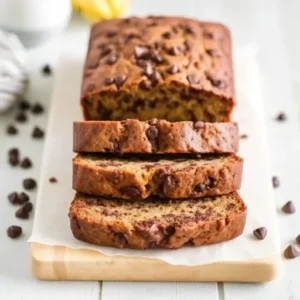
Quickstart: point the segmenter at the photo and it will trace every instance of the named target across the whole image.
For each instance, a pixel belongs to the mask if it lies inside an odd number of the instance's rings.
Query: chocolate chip
[[[13,239],[19,237],[22,233],[22,228],[19,226],[11,225],[13,226],[8,227],[7,232],[8,237],[13,238]]]
[[[289,245],[285,250],[284,253],[284,257],[288,259],[292,259],[297,257],[300,256],[300,252],[299,248],[293,245]]]
[[[176,189],[177,183],[176,178],[172,175],[168,175],[165,177],[164,184],[164,193],[167,193],[168,191],[172,191],[171,192]]]
[[[300,233],[296,238],[296,242],[299,246],[300,244]]]
[[[54,177],[50,177],[49,180],[50,183],[57,183],[57,179]]]
[[[287,117],[285,113],[284,112],[280,112],[276,117],[276,120],[281,122],[282,121],[286,121]]]
[[[195,193],[202,193],[205,189],[205,185],[201,184],[197,184],[199,185],[194,186],[193,191]]]
[[[31,202],[27,202],[23,204],[22,209],[28,212],[28,213],[32,211],[33,209],[33,204]]]
[[[34,128],[32,132],[32,137],[38,139],[40,139],[44,137],[44,131],[38,127],[37,126],[35,127]]]
[[[116,36],[117,34],[117,32],[115,31],[109,31],[106,33],[106,37],[110,38]]]
[[[213,33],[208,31],[204,31],[203,34],[204,37],[208,39],[213,39],[214,37]]]
[[[148,65],[144,68],[143,73],[143,74],[147,76],[148,77],[150,77],[152,75],[153,71],[153,69],[151,65]]]
[[[140,67],[144,68],[148,66],[149,64],[150,63],[146,60],[140,59],[136,61],[136,64]]]
[[[8,155],[11,156],[19,156],[20,152],[19,153],[19,149],[15,148],[11,148],[8,152]]]
[[[9,155],[9,161],[8,161],[11,166],[16,166],[18,165],[20,161],[19,162],[19,157],[16,155]]]
[[[22,204],[29,201],[29,197],[28,194],[27,194],[23,192],[21,192],[18,196],[18,203],[21,204]]]
[[[112,49],[110,47],[106,47],[102,50],[101,54],[100,58],[101,56],[101,58],[107,55],[112,52]],[[97,58],[97,66],[99,64],[99,60]]]
[[[172,47],[168,49],[168,54],[175,56],[180,54],[181,51],[180,50],[177,46],[172,46]]]
[[[143,81],[139,84],[139,87],[144,90],[149,90],[151,87],[151,82],[149,80],[145,80]]]
[[[214,57],[220,56],[220,52],[216,49],[207,49],[206,52],[209,56]]]
[[[114,81],[115,81],[116,86],[119,88],[124,84],[127,78],[127,76],[125,75],[119,75],[121,76],[116,76]]]
[[[29,213],[23,206],[21,207],[15,212],[15,216],[20,219],[28,219],[29,217]]]
[[[121,248],[123,248],[127,245],[127,241],[123,233],[118,232],[118,234],[117,232],[114,237],[115,243]]]
[[[156,85],[162,77],[160,73],[157,71],[155,69],[151,75],[150,80],[151,78],[152,85]]]
[[[30,159],[27,157],[25,157],[21,163],[20,166],[25,169],[31,168],[32,167],[32,163]]]
[[[199,129],[203,128],[205,124],[204,123],[203,121],[199,121],[195,123],[194,122],[194,127],[195,129]]]
[[[141,193],[139,189],[137,187],[133,186],[124,186],[126,187],[122,187],[120,190],[121,193],[126,195],[130,197],[132,199],[137,200],[135,199],[140,199],[141,197]]]
[[[40,114],[44,112],[44,108],[41,104],[37,103],[33,105],[32,109],[32,113],[35,114]]]
[[[139,46],[136,46],[134,50],[135,57],[138,58],[149,59],[150,57],[150,53],[148,49],[148,48],[143,47]]]
[[[171,32],[166,32],[162,34],[162,37],[166,39],[171,39],[172,37],[172,36]]]
[[[155,241],[152,241],[148,243],[148,247],[146,248],[151,249],[157,248],[156,247],[157,245]]]
[[[22,111],[20,112],[16,115],[15,120],[20,123],[23,123],[27,121],[27,115],[23,112]]]
[[[9,125],[6,130],[6,133],[9,135],[14,135],[18,134],[18,129],[13,125]]]
[[[246,134],[242,134],[241,136],[240,134],[240,139],[247,139],[248,137],[248,135]]]
[[[131,33],[127,35],[127,40],[138,39],[142,38],[141,37],[139,34],[133,33]]]
[[[198,84],[200,83],[200,79],[199,76],[195,75],[187,75],[187,79],[191,86],[192,85]]]
[[[26,100],[24,99],[20,101],[18,106],[20,110],[28,110],[30,107],[30,103]]]
[[[280,186],[280,182],[278,177],[277,176],[273,176],[272,179],[272,183],[274,188],[276,188]]]
[[[170,236],[174,234],[175,232],[175,228],[173,226],[169,226],[164,229],[164,234]]]
[[[104,80],[104,84],[108,86],[109,85],[113,84],[114,82],[114,78],[110,77],[106,77]]]
[[[189,34],[192,34],[194,37],[196,34],[196,33],[195,29],[189,26],[186,26],[185,28],[185,32]]]
[[[215,187],[217,184],[216,179],[210,176],[208,178],[208,187],[211,188]]]
[[[13,192],[9,194],[8,197],[9,202],[14,205],[19,203],[19,200],[17,192]]]
[[[113,184],[117,185],[118,184],[120,183],[120,173],[118,171],[114,170],[112,176],[112,180]]]
[[[222,78],[221,78],[216,74],[210,72],[206,72],[207,79],[209,80],[214,87],[221,88],[225,88],[226,86],[226,84]]]
[[[107,61],[106,59],[107,64],[112,65],[118,60],[118,56],[114,54],[111,54],[107,59]]]
[[[262,240],[266,237],[267,233],[267,229],[265,227],[262,227],[255,229],[253,232],[254,235],[257,239]]]
[[[155,140],[158,136],[158,130],[157,128],[153,126],[149,126],[149,127],[146,131],[146,135],[149,140]]]
[[[24,179],[23,182],[23,186],[25,190],[31,190],[36,188],[37,184],[35,180],[31,178],[26,178],[28,179]]]
[[[288,201],[282,208],[282,211],[286,213],[291,214],[296,212],[296,209],[292,201]]]
[[[91,83],[90,83],[86,86],[85,91],[87,93],[94,91],[95,87],[96,88],[95,84]]]
[[[170,74],[174,74],[178,72],[178,67],[176,65],[172,65],[172,66],[168,68],[167,72]]]
[[[42,69],[42,73],[45,75],[51,75],[52,74],[52,70],[50,66],[51,65],[46,64]]]
[[[159,64],[163,62],[163,58],[162,58],[157,50],[153,50],[152,52],[151,50],[150,56],[151,60],[156,63]]]

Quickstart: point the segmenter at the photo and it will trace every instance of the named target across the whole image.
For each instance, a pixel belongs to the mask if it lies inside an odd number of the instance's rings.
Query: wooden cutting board
[[[116,256],[106,256],[96,251],[88,250],[78,250],[65,247],[55,246],[50,246],[42,244],[32,243],[31,248],[31,265],[33,274],[39,279],[48,280],[95,280],[100,281],[104,280],[115,281],[215,281],[238,282],[264,282],[274,280],[280,273],[281,259],[280,255],[264,259],[256,260],[228,262],[221,262],[197,266],[191,266],[171,265],[159,260],[151,259]]]

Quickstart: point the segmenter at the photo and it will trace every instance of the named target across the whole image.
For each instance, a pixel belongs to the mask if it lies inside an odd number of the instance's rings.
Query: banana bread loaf
[[[178,153],[234,153],[238,151],[239,138],[238,127],[237,123],[206,123],[199,121],[195,123],[188,121],[176,122],[172,123],[165,120],[160,120],[154,119],[144,122],[134,119],[129,119],[124,121],[91,121],[75,122],[73,128],[73,148],[74,152],[92,152],[131,153]]]
[[[158,17],[138,18],[137,17],[104,21],[93,26],[91,32],[88,51],[83,76],[81,99],[85,120],[121,120],[129,118],[135,118],[143,121],[155,118],[171,121],[228,121],[234,104],[234,89],[231,50],[231,40],[229,30],[220,24],[203,22],[179,17]]]
[[[202,200],[188,199],[183,201],[158,199],[154,200],[149,199],[143,202],[137,202],[86,196],[81,194],[76,194],[69,211],[71,227],[74,237],[80,240],[98,245],[125,248],[145,249],[158,247],[163,248],[175,249],[186,245],[197,246],[217,243],[235,238],[243,232],[247,208],[236,192],[228,195],[206,198]]]
[[[110,158],[106,156],[85,154],[79,155],[73,159],[73,189],[79,192],[91,195],[100,195],[125,199],[137,200],[141,200],[153,195],[157,195],[163,198],[181,198],[211,196],[230,193],[239,189],[241,184],[243,159],[235,155],[226,155],[217,157],[213,156],[209,156],[199,159],[184,158],[164,159],[145,157],[143,159],[123,158]]]

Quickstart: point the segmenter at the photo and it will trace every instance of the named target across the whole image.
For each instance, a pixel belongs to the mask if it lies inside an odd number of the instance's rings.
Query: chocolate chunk
[[[100,58],[101,56],[101,58],[111,53],[112,51],[113,50],[109,47],[105,47],[102,51],[101,54]],[[97,59],[97,66],[99,63],[99,59]]]
[[[91,83],[90,83],[86,86],[85,91],[87,93],[94,91],[95,87],[96,88],[95,84]]]
[[[19,157],[16,155],[9,155],[9,161],[8,161],[11,166],[16,166],[18,165],[20,161],[19,162]]]
[[[226,86],[226,84],[223,79],[218,76],[217,74],[209,72],[206,72],[207,79],[209,80],[214,87],[221,88],[225,88]]]
[[[151,75],[150,80],[151,78],[152,85],[156,85],[162,77],[160,73],[157,71],[155,69]]]
[[[168,49],[168,54],[175,56],[180,54],[181,53],[180,48],[179,48],[176,46],[172,46],[172,47]]]
[[[127,245],[127,241],[123,233],[118,232],[118,234],[117,232],[114,237],[115,243],[119,246],[117,247],[123,248]]]
[[[18,106],[20,110],[28,110],[30,107],[30,103],[26,100],[24,99],[20,101]]]
[[[136,46],[134,50],[135,57],[139,59],[140,58],[145,59],[149,59],[150,57],[150,53],[148,48],[139,46]]]
[[[136,61],[136,64],[140,67],[144,68],[148,66],[149,64],[150,63],[146,60],[140,59]]]
[[[46,64],[42,69],[42,73],[45,75],[51,75],[52,74],[52,70],[50,66],[51,65]]]
[[[153,50],[152,52],[151,50],[150,56],[151,60],[156,63],[159,64],[163,62],[163,58],[162,58],[157,50]]]
[[[169,190],[171,192],[176,189],[177,185],[177,183],[176,178],[172,175],[168,175],[165,177],[164,184],[164,191],[166,194]]]
[[[278,177],[277,176],[273,176],[272,179],[272,183],[274,188],[276,188],[280,186],[280,182]]]
[[[153,70],[152,66],[148,64],[144,69],[143,72],[144,76],[145,75],[149,78],[150,78],[151,74],[152,76]]]
[[[267,229],[265,227],[262,227],[255,229],[253,232],[254,235],[257,239],[262,240],[266,237],[267,233]]]
[[[194,186],[193,191],[195,193],[202,193],[205,189],[205,185],[201,184],[197,184],[199,185]]]
[[[33,204],[31,202],[27,202],[23,204],[22,209],[28,212],[28,213],[32,211],[33,209]]]
[[[155,140],[158,136],[158,130],[157,128],[153,126],[149,126],[149,127],[146,131],[146,135],[149,140]]]
[[[13,192],[9,194],[8,197],[9,202],[14,205],[19,203],[19,200],[17,192]]]
[[[8,152],[8,155],[11,156],[19,156],[20,152],[19,153],[19,149],[15,148],[11,148]]]
[[[211,188],[215,187],[217,184],[216,179],[210,176],[208,178],[208,187]]]
[[[7,232],[8,237],[13,238],[13,239],[19,237],[22,233],[22,228],[19,226],[11,225],[13,226],[8,227]]]
[[[29,213],[23,206],[21,207],[15,212],[15,216],[20,219],[28,219],[29,217]]]
[[[35,180],[31,178],[26,178],[28,179],[24,179],[23,182],[23,186],[25,190],[31,190],[36,188],[37,184]]]
[[[25,157],[21,163],[20,166],[25,169],[31,168],[32,167],[32,163],[30,159],[27,157]]]
[[[189,26],[186,26],[185,28],[185,32],[194,36],[196,35],[196,33],[195,29]]]
[[[126,187],[122,187],[120,190],[121,193],[126,195],[130,197],[131,199],[136,200],[141,198],[141,193],[139,189],[137,187],[133,186],[124,186]]]
[[[151,82],[149,80],[145,80],[143,81],[139,84],[139,87],[144,90],[149,90],[151,87]]]
[[[32,132],[32,137],[38,139],[42,139],[44,136],[44,131],[38,127],[37,126],[35,127],[34,128]]]
[[[220,52],[216,49],[207,49],[206,52],[209,56],[214,57],[221,56]]]
[[[291,214],[296,212],[296,209],[292,201],[288,201],[282,208],[282,211],[286,213]]]
[[[111,54],[107,59],[107,61],[106,59],[107,64],[112,65],[118,60],[118,56],[114,54]]]
[[[284,112],[280,112],[276,117],[276,120],[281,122],[282,121],[286,121],[287,117],[285,113]]]
[[[175,228],[173,226],[169,226],[165,228],[163,232],[164,232],[165,235],[170,236],[174,234],[175,232]]]
[[[246,134],[242,134],[241,136],[240,134],[240,139],[247,139],[248,137],[248,135]]]
[[[27,121],[27,115],[23,112],[22,111],[20,112],[16,115],[15,120],[20,123],[23,123]]]
[[[114,82],[114,78],[110,77],[106,77],[104,80],[104,84],[108,86],[109,85],[113,84]]]
[[[50,183],[57,183],[57,179],[54,177],[50,177],[49,180]]]
[[[174,74],[178,72],[178,67],[176,65],[172,65],[172,66],[168,68],[167,72],[170,74]]]
[[[199,76],[195,75],[187,75],[187,79],[191,86],[192,85],[198,84],[200,83],[200,79]]]
[[[194,122],[194,127],[195,129],[199,129],[203,128],[205,124],[204,123],[203,121],[199,121],[195,123]]]
[[[116,76],[114,81],[115,81],[116,86],[119,88],[124,84],[127,78],[127,76],[125,75],[119,75],[121,76]]]
[[[297,257],[300,256],[300,252],[299,248],[293,245],[289,245],[285,250],[284,253],[284,257],[288,259],[292,259]]]
[[[35,114],[40,114],[44,112],[44,108],[41,104],[37,103],[33,105],[32,109],[32,113]]]
[[[9,135],[14,135],[18,134],[18,129],[13,125],[9,125],[6,130],[6,133]]]
[[[162,37],[166,39],[171,39],[172,37],[172,36],[171,32],[166,32],[162,34]]]
[[[21,204],[22,204],[29,201],[29,197],[28,194],[24,193],[26,192],[21,192],[18,196],[18,203]]]
[[[300,233],[296,238],[296,242],[299,246],[300,244]]]

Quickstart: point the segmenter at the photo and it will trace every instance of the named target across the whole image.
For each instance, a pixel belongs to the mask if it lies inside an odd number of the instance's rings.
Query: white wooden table
[[[300,186],[300,137],[299,126],[300,116],[299,112],[300,94],[300,4],[298,0],[253,0],[249,1],[231,0],[131,0],[131,13],[135,15],[158,14],[191,16],[200,19],[221,21],[227,24],[232,31],[235,48],[248,43],[255,43],[258,48],[258,56],[262,73],[261,80],[264,98],[265,112],[272,163],[272,171],[281,178],[281,186],[276,191],[276,205],[278,212],[282,250],[300,233],[300,202],[299,198]],[[47,113],[40,116],[30,116],[30,120],[24,125],[20,125],[20,134],[16,137],[10,137],[5,134],[6,126],[13,121],[14,111],[0,116],[0,300],[44,300],[51,299],[94,300],[99,299],[108,300],[139,299],[184,300],[203,299],[207,300],[264,299],[300,300],[300,258],[285,262],[285,272],[283,278],[269,284],[179,283],[175,283],[69,282],[40,282],[31,276],[29,266],[29,245],[26,241],[30,234],[33,219],[22,221],[14,219],[14,208],[6,201],[7,194],[14,190],[20,191],[22,179],[30,176],[38,178],[44,142],[30,139],[30,134],[34,125],[39,125],[44,128],[47,122]],[[40,70],[44,63],[48,63],[55,66],[61,47],[82,47],[86,42],[88,31],[87,24],[75,18],[68,29],[59,37],[38,49],[30,50],[28,63],[31,79],[29,99],[34,102],[38,101],[44,104],[48,112],[52,85],[52,78],[42,76]],[[30,170],[13,169],[7,165],[7,150],[14,146],[19,147],[23,155],[27,155],[33,159],[34,167]],[[24,235],[21,240],[9,240],[6,235],[6,228],[12,224],[21,224],[24,230]],[[293,215],[283,215],[279,208],[288,200],[293,200],[299,210]],[[289,121],[282,123],[274,122],[274,116],[280,111],[286,111]],[[36,194],[31,193],[34,203]]]

